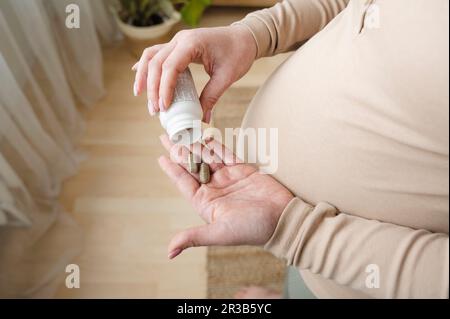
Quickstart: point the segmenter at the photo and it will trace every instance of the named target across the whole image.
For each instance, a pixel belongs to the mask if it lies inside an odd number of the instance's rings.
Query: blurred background
[[[278,290],[282,289],[284,265],[261,249],[253,247],[221,247],[189,249],[172,261],[167,260],[167,243],[178,230],[203,222],[157,166],[157,157],[164,153],[158,138],[163,132],[158,119],[148,116],[145,95],[134,97],[132,88],[134,77],[131,67],[137,61],[145,47],[168,41],[179,29],[228,25],[244,17],[248,13],[274,4],[276,0],[194,0],[190,1],[146,0],[103,1],[96,0],[0,0],[0,297],[55,298],[230,298],[243,286],[260,285]],[[231,87],[219,101],[213,115],[213,125],[219,128],[238,127],[251,99],[268,76],[288,55],[257,60],[249,73]],[[202,66],[192,65],[191,69],[199,93],[209,78]],[[71,288],[66,284],[70,263],[79,268],[79,288]]]

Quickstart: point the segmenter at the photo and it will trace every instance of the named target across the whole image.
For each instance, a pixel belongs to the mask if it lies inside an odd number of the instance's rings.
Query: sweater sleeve
[[[327,279],[363,292],[369,296],[379,298],[449,298],[449,241],[448,234],[430,232],[362,218],[338,212],[334,207],[326,203],[312,206],[295,197],[288,205],[282,215],[272,237],[264,247],[278,257],[286,260],[288,265],[292,265],[301,270],[306,269]]]
[[[250,13],[242,20],[235,23],[247,26],[253,34],[258,47],[257,58],[273,55],[291,50],[297,47],[302,42],[308,39],[318,32],[336,16],[341,11],[345,8],[349,0],[285,0],[270,8],[257,11]]]

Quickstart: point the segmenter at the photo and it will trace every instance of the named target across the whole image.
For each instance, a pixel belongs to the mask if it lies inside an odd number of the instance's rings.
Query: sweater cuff
[[[298,197],[294,197],[288,204],[284,210],[279,220],[275,230],[272,236],[264,246],[264,249],[270,252],[277,257],[281,259],[285,259],[288,265],[293,265],[294,261],[298,261],[303,247],[319,222],[325,215],[334,215],[338,212],[334,207],[326,203],[320,203],[316,206],[312,206],[306,203]]]
[[[267,56],[270,48],[271,42],[271,37],[269,29],[264,20],[259,17],[255,15],[249,14],[243,19],[230,25],[241,25],[247,27],[252,34],[254,39],[256,43],[257,49],[256,59]]]

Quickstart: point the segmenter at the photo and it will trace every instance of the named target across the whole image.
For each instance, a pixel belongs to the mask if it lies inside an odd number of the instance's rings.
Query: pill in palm
[[[200,183],[205,184],[209,183],[210,179],[210,168],[208,164],[206,163],[201,163],[200,167],[199,176]]]
[[[195,174],[196,172],[197,174],[199,170],[198,168],[198,164],[195,160],[195,157],[193,153],[190,153],[188,157],[188,168],[189,172]]]

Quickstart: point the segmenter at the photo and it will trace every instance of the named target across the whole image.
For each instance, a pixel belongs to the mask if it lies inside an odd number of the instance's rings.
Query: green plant
[[[120,5],[118,13],[122,21],[131,25],[138,26],[149,26],[159,24],[171,16],[174,10],[179,9],[184,22],[191,26],[196,26],[198,23],[206,7],[210,5],[211,0],[119,0]]]
[[[181,0],[179,1],[173,1],[176,3],[180,3],[182,7],[181,11],[180,11],[183,21],[187,24],[191,26],[196,26],[198,23],[205,9],[211,4],[211,0]]]

